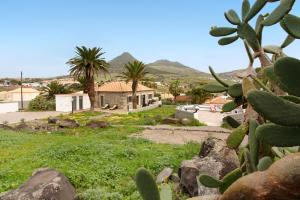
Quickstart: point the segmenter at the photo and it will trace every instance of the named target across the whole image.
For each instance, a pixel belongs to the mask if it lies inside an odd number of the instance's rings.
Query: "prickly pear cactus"
[[[135,182],[136,180],[136,185],[140,194],[143,199],[144,200],[172,200],[172,190],[169,184],[162,184],[161,187],[161,191],[159,191],[158,187],[150,172],[143,168],[140,168],[136,173]]]
[[[284,50],[297,39],[300,39],[300,18],[296,16],[289,14],[296,2],[295,0],[256,0],[251,7],[249,0],[243,0],[240,17],[235,10],[230,10],[225,13],[225,18],[232,26],[214,26],[210,31],[210,35],[216,37],[221,37],[218,43],[221,45],[227,45],[235,42],[239,39],[243,40],[246,52],[249,59],[248,67],[240,77],[241,79],[240,83],[230,84],[220,78],[211,67],[209,68],[212,75],[218,84],[204,86],[205,90],[212,93],[218,93],[225,92],[233,98],[233,101],[228,103],[223,106],[223,112],[229,112],[241,106],[246,109],[243,125],[236,123],[227,117],[223,120],[235,128],[227,140],[227,146],[238,151],[241,162],[240,171],[242,177],[260,171],[268,170],[274,162],[298,151],[300,144],[300,60],[289,57],[285,54]],[[263,34],[264,29],[277,24],[279,24],[288,35],[281,44],[262,46]],[[234,179],[228,186],[221,189],[224,184],[224,180],[217,180],[206,175],[200,175],[200,181],[204,186],[219,188],[222,193],[225,192],[230,185],[240,177]],[[271,3],[276,5],[274,10],[268,14],[260,13],[264,7]],[[248,144],[241,149],[241,144],[246,134],[248,137]],[[255,59],[258,59],[260,63],[259,67],[254,70]],[[255,27],[249,23],[257,16]],[[290,152],[288,148],[295,148],[297,151]],[[236,197],[234,199],[244,199]],[[229,196],[226,191],[226,196]]]

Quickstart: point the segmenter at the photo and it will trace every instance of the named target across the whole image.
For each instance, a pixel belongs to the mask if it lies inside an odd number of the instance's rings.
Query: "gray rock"
[[[0,129],[9,130],[15,131],[14,130],[14,128],[6,124],[0,124]]]
[[[176,118],[172,118],[168,117],[168,118],[163,119],[162,123],[165,124],[179,124],[180,122],[180,120]]]
[[[173,172],[173,169],[169,168],[164,168],[158,175],[156,181],[156,183],[160,184],[168,181]]]
[[[107,128],[109,126],[108,122],[104,121],[99,121],[93,120],[89,122],[85,125],[88,127],[93,128]]]
[[[177,173],[173,173],[170,177],[169,179],[174,183],[180,183],[180,179]]]
[[[51,124],[55,124],[60,120],[58,118],[54,117],[49,117],[48,119],[48,123]]]
[[[25,183],[21,185],[18,189],[7,192],[1,196],[0,194],[0,200],[74,200],[75,196],[75,191],[74,187],[70,184],[69,180],[62,174],[53,169],[43,168],[45,169],[40,169],[33,174]]]
[[[213,138],[209,138],[203,145],[199,157],[194,158],[191,160],[182,161],[178,174],[180,178],[180,183],[181,189],[192,197],[198,196],[209,195],[219,195],[218,189],[212,188],[208,188],[200,184],[198,180],[199,175],[205,174],[221,179],[228,173],[235,169],[239,166],[239,160],[237,155],[235,151],[226,147],[226,143],[219,139]]]
[[[62,119],[64,120],[59,120],[58,125],[60,128],[75,128],[79,127],[79,125],[75,120],[69,119]]]
[[[181,118],[181,124],[186,126],[191,124],[191,120],[187,118],[183,118],[182,120]]]

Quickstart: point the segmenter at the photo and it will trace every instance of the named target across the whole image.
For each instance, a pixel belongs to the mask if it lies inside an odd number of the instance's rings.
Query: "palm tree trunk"
[[[133,81],[132,86],[132,97],[133,109],[137,109],[137,99],[136,92],[138,83],[135,81]]]
[[[94,83],[94,79],[93,77],[89,79],[87,83],[87,89],[88,93],[87,91],[90,101],[91,105],[90,110],[93,111],[94,111],[95,107],[95,88]]]

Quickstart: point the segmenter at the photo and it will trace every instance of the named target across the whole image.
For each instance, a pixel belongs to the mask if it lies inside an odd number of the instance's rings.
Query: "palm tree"
[[[53,99],[54,99],[56,94],[66,94],[71,92],[72,91],[68,89],[68,88],[61,84],[57,81],[53,81],[51,82],[44,87],[42,87],[42,93],[46,95],[48,100]]]
[[[86,80],[84,91],[87,91],[91,104],[91,110],[94,110],[95,106],[95,85],[94,80],[95,76],[98,76],[101,72],[108,73],[108,64],[102,56],[103,56],[104,52],[101,52],[103,48],[96,48],[98,47],[91,48],[87,48],[83,46],[81,47],[76,47],[76,56],[72,58],[66,63],[70,65],[70,73],[74,78],[78,80],[80,78],[84,77]]]
[[[137,107],[137,99],[136,94],[139,81],[142,81],[148,73],[148,72],[144,63],[139,61],[128,62],[124,67],[125,67],[125,71],[120,74],[122,75],[118,76],[122,78],[128,83],[128,82],[132,82],[132,97],[133,109],[136,109]]]

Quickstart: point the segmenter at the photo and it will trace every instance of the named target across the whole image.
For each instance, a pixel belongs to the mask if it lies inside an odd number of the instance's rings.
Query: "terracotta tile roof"
[[[225,104],[231,101],[224,98],[221,96],[218,97],[214,98],[215,99],[207,100],[206,103],[209,104]]]
[[[132,88],[131,87],[132,83],[130,82],[127,83],[123,81],[111,81],[113,82],[109,82],[102,84],[104,85],[96,86],[95,91],[102,92],[132,92]],[[145,91],[154,91],[154,90],[143,85],[139,84],[137,90],[138,92]]]
[[[192,100],[192,97],[190,96],[177,96],[175,100],[177,102],[188,102]]]

